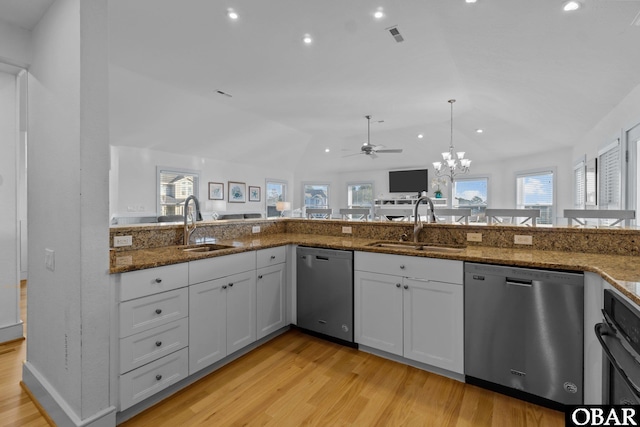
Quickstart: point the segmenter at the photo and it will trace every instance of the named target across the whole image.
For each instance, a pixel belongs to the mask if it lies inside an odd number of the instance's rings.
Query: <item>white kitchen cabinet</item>
[[[457,373],[463,374],[464,348],[463,297],[463,262],[449,260],[357,252],[354,255],[355,277],[355,340],[359,344]]]
[[[196,261],[189,264],[190,282],[208,277],[216,276],[216,272],[228,273],[234,270],[246,270],[237,273],[194,284],[189,287],[189,304],[190,316],[189,339],[190,344],[189,355],[189,374],[192,374],[210,365],[256,340],[256,278],[254,253],[245,253],[229,256]],[[192,263],[194,268],[192,273]]]
[[[257,281],[256,285],[257,295],[257,338],[260,339],[281,328],[286,325],[286,271],[284,262],[271,266],[257,269]]]

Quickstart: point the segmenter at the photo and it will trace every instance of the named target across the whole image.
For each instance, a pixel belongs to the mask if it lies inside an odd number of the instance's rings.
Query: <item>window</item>
[[[369,207],[373,205],[373,193],[374,195],[373,183],[368,182],[366,183],[353,183],[347,184],[347,205],[349,208],[356,207]]]
[[[303,192],[304,208],[329,208],[329,184],[303,184]]]
[[[281,216],[282,212],[278,211],[276,207],[277,202],[283,202],[287,201],[287,182],[283,181],[273,180],[266,180],[266,205],[267,217],[277,217]]]
[[[157,167],[158,198],[157,199],[157,216],[174,215],[184,215],[184,203],[187,197],[191,195],[198,197],[199,183],[199,171],[189,170],[181,170],[162,167]]]
[[[620,141],[616,140],[613,144],[611,144],[599,151],[598,156],[598,172],[599,176],[598,203],[601,209],[622,209],[621,200],[621,154]]]
[[[574,194],[573,195],[573,204],[575,208],[580,209],[585,208],[586,194],[586,169],[585,162],[586,161],[582,160],[574,166],[573,179],[574,182],[573,187]]]
[[[516,175],[517,199],[517,209],[540,209],[540,217],[537,222],[539,224],[552,224],[554,217],[554,172],[550,170],[527,173],[520,173]]]
[[[471,208],[471,215],[478,221],[485,221],[485,212],[488,200],[488,177],[479,177],[477,178],[456,178],[453,184],[452,194],[453,194],[452,208]]]

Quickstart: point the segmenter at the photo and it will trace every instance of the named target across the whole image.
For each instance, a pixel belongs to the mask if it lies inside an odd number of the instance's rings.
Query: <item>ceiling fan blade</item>
[[[368,156],[372,159],[374,159],[378,157],[376,154],[377,153],[373,151],[369,153]]]
[[[364,154],[364,152],[359,152],[357,153],[350,154],[342,156],[341,157],[343,158],[355,156],[357,155]]]
[[[375,150],[377,154],[378,153],[402,153],[403,150],[401,149],[383,149],[381,150]]]

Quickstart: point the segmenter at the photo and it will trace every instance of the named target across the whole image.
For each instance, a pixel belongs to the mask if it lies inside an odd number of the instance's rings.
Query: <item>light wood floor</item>
[[[142,426],[229,426],[252,425],[293,426],[306,425],[329,426],[424,426],[512,427],[527,426],[564,427],[564,414],[462,383],[303,334],[295,329],[275,339],[203,379],[122,425],[127,427]],[[20,386],[22,362],[25,358],[26,342],[22,340],[0,345],[0,426],[49,426]],[[25,290],[23,285],[22,314],[26,320]]]

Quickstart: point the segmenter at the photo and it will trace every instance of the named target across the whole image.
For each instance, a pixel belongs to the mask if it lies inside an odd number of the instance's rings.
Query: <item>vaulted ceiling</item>
[[[428,165],[447,149],[450,136],[450,110],[447,100],[454,97],[454,146],[476,161],[529,155],[574,145],[640,83],[640,0],[583,0],[581,9],[572,13],[563,12],[561,0],[479,0],[471,5],[462,0],[345,1],[341,0],[225,0],[110,0],[111,124],[112,143],[255,164],[278,164],[285,168],[316,167],[330,172]],[[400,154],[381,154],[375,159],[356,154],[367,137],[366,115],[372,115],[371,143],[405,150]],[[398,43],[388,30],[395,26],[405,40]],[[234,22],[226,14],[231,7],[240,15]],[[378,20],[372,15],[380,7],[386,16]],[[304,33],[314,37],[309,46],[302,42]]]

